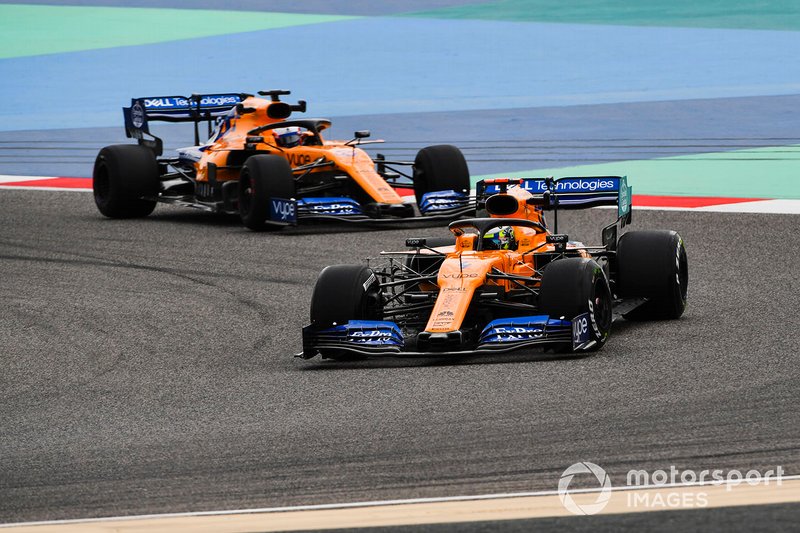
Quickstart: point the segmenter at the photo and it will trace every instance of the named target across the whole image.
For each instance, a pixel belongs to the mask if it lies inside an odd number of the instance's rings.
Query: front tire
[[[462,153],[457,147],[450,145],[435,145],[421,149],[415,158],[413,174],[414,189],[417,205],[421,205],[423,195],[430,192],[452,190],[459,192],[469,193],[470,187],[470,177],[466,161]]]
[[[113,145],[102,148],[96,159],[93,172],[93,189],[95,202],[100,212],[105,216],[111,218],[138,218],[148,216],[154,209],[157,201],[150,199],[158,194],[159,174],[158,164],[154,152],[146,147],[138,145]]]
[[[617,249],[617,266],[618,272],[617,291],[621,297],[645,297],[649,299],[646,303],[625,315],[625,319],[638,320],[661,319],[678,319],[683,313],[687,305],[688,282],[688,259],[682,239],[677,232],[664,230],[629,231],[620,238]]]
[[[326,267],[320,274],[315,285],[311,302],[310,317],[312,325],[319,327],[329,327],[335,324],[339,325],[344,324],[351,320],[380,320],[380,302],[378,282],[374,272],[368,267],[361,265],[335,265]]]
[[[246,227],[254,231],[274,230],[282,228],[283,225],[270,223],[269,218],[270,202],[272,198],[292,199],[295,195],[294,177],[290,166],[286,159],[277,155],[254,155],[247,159],[241,171],[239,186],[239,211],[242,222]]]
[[[588,350],[595,351],[602,347],[608,338],[612,322],[612,297],[607,279],[601,266],[591,259],[585,258],[567,258],[554,261],[545,267],[540,288],[539,305],[541,311],[553,318],[571,320],[584,313],[589,313],[590,321],[590,335],[595,344]],[[564,351],[571,351],[572,345],[564,345]]]

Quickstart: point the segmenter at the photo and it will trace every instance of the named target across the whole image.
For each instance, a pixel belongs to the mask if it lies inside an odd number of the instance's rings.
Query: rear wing
[[[625,219],[626,223],[630,221],[632,188],[627,185],[627,176],[590,176],[592,177],[536,178],[498,178],[479,181],[476,187],[476,196],[479,205],[492,195],[506,192],[509,186],[519,186],[531,193],[535,204],[547,209],[578,209],[605,205],[616,206],[618,217]]]
[[[149,121],[180,122],[193,122],[195,126],[195,144],[200,145],[198,124],[204,120],[208,123],[209,137],[212,129],[212,123],[218,117],[224,116],[251,95],[243,93],[223,93],[221,94],[194,94],[188,97],[182,96],[162,96],[135,98],[131,100],[131,106],[123,108],[126,134],[128,138],[136,138],[143,144],[156,148],[160,155],[161,149],[161,141],[149,132]],[[145,135],[152,136],[154,140],[145,140]]]
[[[533,205],[552,210],[554,217],[554,233],[558,233],[558,209],[579,209],[606,205],[617,207],[617,218],[615,222],[603,228],[602,233],[603,245],[609,250],[616,250],[620,230],[632,221],[632,188],[627,185],[627,176],[590,176],[592,177],[534,178],[498,178],[479,181],[476,186],[477,209],[481,209],[489,196],[507,191],[510,186],[519,186],[530,192],[534,196],[527,201]]]

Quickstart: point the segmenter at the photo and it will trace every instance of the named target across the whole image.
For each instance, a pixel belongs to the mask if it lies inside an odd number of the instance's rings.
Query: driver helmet
[[[292,126],[294,127],[275,128],[272,132],[278,146],[289,148],[302,144],[303,136],[302,136],[300,127]]]
[[[483,250],[507,250],[516,248],[516,241],[513,227],[509,226],[500,226],[492,229],[483,236]]]

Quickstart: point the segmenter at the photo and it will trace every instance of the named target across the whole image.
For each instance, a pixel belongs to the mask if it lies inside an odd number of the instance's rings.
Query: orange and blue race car
[[[484,217],[454,221],[448,226],[453,236],[445,240],[412,238],[405,241],[409,251],[383,252],[379,263],[329,266],[320,273],[311,300],[311,324],[303,329],[303,358],[321,357],[335,359],[371,356],[453,356],[504,352],[529,347],[545,347],[561,352],[597,351],[607,341],[614,319],[677,319],[683,314],[687,299],[688,265],[683,239],[674,231],[622,231],[631,221],[631,190],[624,176],[494,179],[478,182],[475,209]],[[594,246],[572,241],[557,229],[558,210],[616,204],[617,220],[602,229],[602,244]],[[554,225],[551,231],[544,214],[552,211]]]
[[[244,225],[253,230],[277,229],[306,220],[321,220],[387,222],[418,217],[452,219],[472,210],[468,165],[459,149],[451,145],[436,145],[420,149],[414,161],[390,161],[380,154],[373,160],[359,145],[384,141],[368,140],[369,131],[355,131],[352,141],[323,140],[322,132],[331,125],[330,119],[289,119],[296,112],[306,112],[306,101],[290,104],[279,99],[290,91],[260,91],[258,96],[240,93],[134,98],[130,107],[123,108],[127,137],[137,139],[138,143],[103,147],[96,160],[93,175],[94,202],[103,215],[113,218],[135,218],[150,215],[158,202],[239,215]],[[163,141],[150,132],[149,123],[157,121],[194,123],[194,146],[177,149],[173,156],[163,157]],[[395,188],[413,189],[416,202],[403,200]],[[208,141],[200,143],[200,124],[206,122]]]

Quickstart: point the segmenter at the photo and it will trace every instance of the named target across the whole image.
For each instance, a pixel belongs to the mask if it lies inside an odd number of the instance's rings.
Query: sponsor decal
[[[617,190],[618,185],[616,179],[569,179],[557,181],[554,189],[556,193],[563,192],[612,192]],[[546,182],[542,181],[531,181],[525,180],[526,190],[529,183],[533,185],[533,190],[537,192],[543,192],[547,190]]]
[[[451,308],[457,304],[460,297],[452,291],[442,291],[442,295],[440,297],[441,304],[440,308]]]
[[[269,216],[270,220],[277,222],[292,223],[296,223],[296,205],[293,200],[278,198],[272,198],[270,201],[270,209]]]
[[[437,315],[437,316],[442,317],[452,317],[454,316],[454,312],[450,311],[440,311]]]
[[[370,330],[364,331],[354,331],[349,334],[353,337],[364,338],[388,338],[392,336],[392,331]]]
[[[460,287],[447,287],[442,289],[443,294],[444,293],[457,292],[466,292],[467,290],[466,288]]]
[[[529,340],[543,337],[544,333],[542,327],[529,327],[507,326],[501,326],[493,329],[492,333],[506,338],[504,340],[514,341]]]
[[[595,333],[597,339],[603,339],[603,336],[601,332],[597,323],[594,310],[594,306],[591,300],[587,300],[589,311],[590,324]]]
[[[144,109],[138,101],[133,104],[131,108],[131,120],[132,124],[135,128],[140,129],[144,125],[145,117],[145,113]]]
[[[371,273],[369,277],[363,284],[364,291],[367,291],[372,284],[376,281],[376,277],[374,273]]]
[[[536,327],[532,328],[528,327],[517,327],[519,326],[504,327],[500,327],[494,328],[496,332],[501,333],[542,333],[542,327]]]
[[[630,204],[631,200],[630,189],[623,180],[620,185],[618,204],[618,216],[623,216],[627,214],[630,210],[631,206]]]
[[[197,104],[189,99],[179,97],[159,97],[155,98],[144,98],[144,108],[153,109],[169,110],[178,109],[185,109]],[[200,107],[213,107],[233,105],[240,102],[239,96],[234,95],[209,95],[201,98],[200,103]]]
[[[149,98],[144,100],[145,107],[150,108],[154,108],[159,109],[168,108],[185,107],[188,105],[188,101],[181,99],[184,104],[178,104],[177,101],[179,99],[169,98]]]
[[[357,214],[361,212],[360,206],[353,200],[343,197],[330,197],[326,198],[323,197],[319,198],[305,198],[298,201],[298,205],[302,211],[324,214],[340,215]]]
[[[676,270],[676,285],[679,291],[682,289],[680,277],[680,271],[681,273],[680,264],[680,260],[681,250],[683,247],[683,241],[679,236],[678,242],[676,248],[675,262]],[[684,299],[683,305],[685,308],[686,302]]]
[[[564,179],[556,181],[553,192],[560,193],[603,192],[617,192],[618,186],[618,178],[577,178],[575,179]],[[521,187],[530,192],[540,194],[548,190],[545,180],[528,178],[523,180]],[[486,187],[486,193],[495,193],[500,191],[500,186],[493,184]]]
[[[478,278],[480,274],[474,273],[458,273],[454,274],[442,274],[442,277],[446,279],[450,278],[451,279],[474,278]]]
[[[558,243],[566,244],[569,239],[568,235],[564,234],[550,234],[546,236],[546,242],[551,244]]]
[[[333,203],[331,204],[325,204],[321,205],[317,204],[313,204],[307,207],[314,211],[324,212],[327,211],[349,211],[349,212],[354,210],[354,206],[350,204],[345,204]]]
[[[584,313],[572,319],[572,330],[573,348],[577,348],[590,340],[590,320],[589,313]]]
[[[298,166],[307,164],[311,162],[311,158],[309,155],[300,153],[288,153],[288,158],[290,165],[294,166]]]

